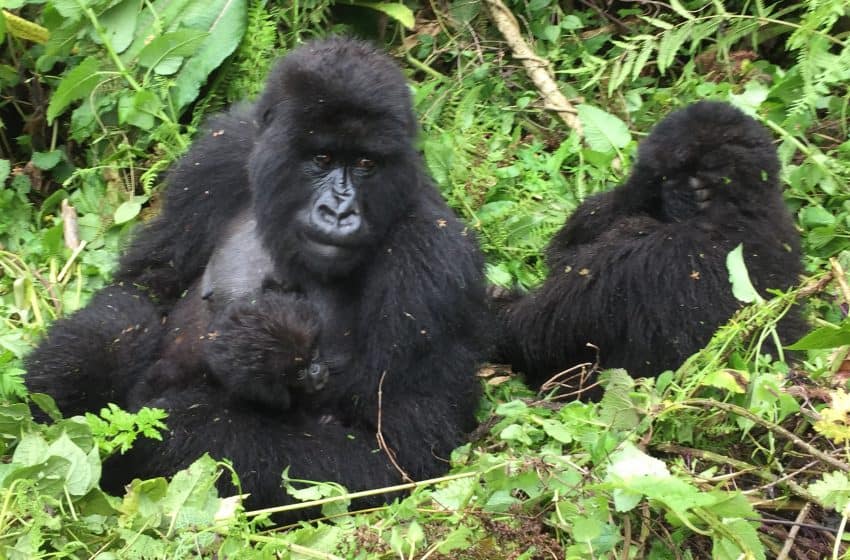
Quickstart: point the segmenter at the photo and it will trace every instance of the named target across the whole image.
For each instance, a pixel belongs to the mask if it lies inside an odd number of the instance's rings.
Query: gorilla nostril
[[[332,210],[329,206],[323,204],[318,207],[316,213],[318,218],[327,223],[331,224],[335,224],[338,219],[337,213]]]
[[[356,230],[361,225],[361,220],[359,214],[355,212],[350,212],[343,215],[338,218],[338,223],[340,227],[349,230]]]

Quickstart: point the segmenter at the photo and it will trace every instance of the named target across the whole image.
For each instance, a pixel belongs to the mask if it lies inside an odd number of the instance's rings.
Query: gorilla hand
[[[712,203],[713,185],[703,178],[696,176],[692,176],[685,178],[678,178],[665,180],[661,187],[662,209],[666,218],[674,223],[684,221],[708,210]]]
[[[249,301],[237,301],[227,306],[212,323],[204,351],[205,358],[213,375],[231,395],[237,399],[258,403],[277,409],[288,409],[292,403],[292,391],[310,393],[320,390],[328,380],[328,368],[319,360],[316,348],[320,326],[316,310],[304,297],[296,294],[266,291]]]

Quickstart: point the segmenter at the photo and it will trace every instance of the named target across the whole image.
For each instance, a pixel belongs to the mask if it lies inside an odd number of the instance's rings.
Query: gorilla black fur
[[[473,426],[478,394],[474,370],[485,354],[486,303],[481,258],[475,241],[442,200],[413,145],[417,129],[406,80],[390,58],[358,40],[334,38],[306,44],[288,55],[271,73],[262,96],[254,105],[216,117],[170,174],[163,213],[142,229],[120,263],[113,285],[99,293],[85,309],[56,323],[28,361],[28,389],[52,394],[66,415],[95,410],[111,401],[125,407],[160,406],[169,412],[166,441],[140,440],[129,453],[106,462],[103,484],[115,491],[133,478],[173,474],[205,452],[232,460],[253,508],[287,503],[279,478],[286,465],[296,478],[339,482],[354,491],[397,484],[401,477],[377,443],[379,383],[382,378],[381,432],[398,464],[415,480],[442,474],[450,453]],[[325,384],[305,390],[295,372],[314,359],[330,372]]]
[[[503,307],[501,356],[538,385],[556,373],[583,362],[596,362],[597,354],[587,343],[597,346],[602,367],[623,367],[635,376],[653,376],[679,365],[691,354],[704,346],[718,327],[742,305],[732,296],[726,264],[727,253],[741,243],[753,285],[765,296],[768,288],[786,289],[798,282],[801,271],[799,242],[792,219],[783,202],[778,180],[779,162],[769,134],[758,122],[725,103],[704,101],[678,111],[664,119],[639,146],[637,162],[625,185],[586,199],[553,238],[545,253],[550,273],[540,288]],[[780,334],[787,343],[805,328],[796,309],[780,325]]]

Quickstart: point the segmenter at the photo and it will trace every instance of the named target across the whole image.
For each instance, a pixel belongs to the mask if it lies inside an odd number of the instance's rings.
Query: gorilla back
[[[204,452],[231,459],[255,507],[287,503],[279,478],[284,466],[296,478],[338,481],[353,491],[399,483],[401,476],[376,441],[378,425],[399,466],[415,480],[444,472],[449,454],[473,425],[478,388],[473,371],[486,352],[486,307],[481,257],[474,239],[452,214],[426,174],[413,144],[417,129],[406,80],[390,58],[358,40],[335,38],[308,43],[288,55],[273,71],[257,103],[215,118],[170,175],[163,213],[140,231],[116,272],[116,284],[78,313],[57,323],[28,361],[29,389],[52,393],[66,414],[95,409],[111,401],[127,407],[158,406],[168,410],[169,433],[164,442],[141,441],[126,455],[114,458],[105,466],[105,485],[116,488],[134,478],[174,473]],[[292,377],[311,356],[329,370],[327,381],[307,392]],[[207,307],[208,286],[226,286],[230,304]],[[123,320],[109,319],[117,297]],[[154,349],[141,356],[123,351],[138,347]],[[186,346],[187,333],[205,342]],[[125,330],[129,324],[146,324],[146,330]],[[104,353],[111,359],[91,361]]]
[[[769,288],[787,289],[797,283],[801,272],[799,240],[791,217],[784,205],[778,181],[779,163],[769,133],[754,120],[725,103],[703,101],[673,113],[656,126],[639,147],[637,162],[625,185],[587,199],[553,238],[547,250],[548,277],[537,290],[505,306],[502,315],[501,355],[538,385],[554,374],[582,362],[595,362],[597,354],[587,343],[597,346],[602,367],[625,367],[633,376],[652,376],[677,366],[708,342],[714,331],[742,305],[733,297],[726,266],[726,254],[741,243],[752,282],[764,296]],[[798,310],[793,309],[780,325],[780,334],[786,343],[805,329]]]

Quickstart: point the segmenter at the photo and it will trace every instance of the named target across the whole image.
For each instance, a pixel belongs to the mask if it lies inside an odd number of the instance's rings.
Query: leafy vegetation
[[[422,3],[304,0],[275,4],[259,0],[7,0],[0,21],[0,116],[0,447],[0,557],[7,558],[648,558],[846,558],[850,511],[849,321],[850,180],[850,8],[845,0],[755,1],[674,0],[669,3],[510,1],[518,30],[577,111],[584,132],[569,128],[544,100],[493,22],[494,3],[463,0]],[[270,531],[267,512],[246,512],[215,495],[214,478],[233,475],[227,464],[204,458],[173,478],[134,482],[122,498],[98,490],[101,461],[143,437],[156,437],[167,418],[152,409],[132,415],[111,407],[86,418],[61,418],[48,396],[25,394],[21,360],[51,321],[78,308],[106,281],[131,228],[157,211],[164,169],[186,148],[203,117],[259,90],[273,58],[302,40],[331,32],[355,32],[385,43],[408,72],[423,130],[421,146],[431,172],[454,208],[477,234],[488,256],[488,276],[496,284],[532,287],[545,275],[540,250],[585,196],[609,188],[628,173],[638,140],[670,110],[701,98],[725,99],[758,117],[777,136],[788,203],[797,216],[810,276],[799,289],[766,302],[752,296],[741,261],[729,255],[735,293],[755,299],[678,371],[636,382],[619,369],[602,373],[606,394],[600,403],[569,402],[531,393],[501,367],[483,368],[482,427],[452,456],[453,471],[443,479],[407,485],[397,501],[375,511],[345,515],[351,495],[337,485],[282,479],[300,499],[322,506],[323,521]],[[778,318],[797,297],[806,298],[814,331],[794,346],[798,361],[758,353]],[[31,409],[55,419],[51,425],[34,421]]]

